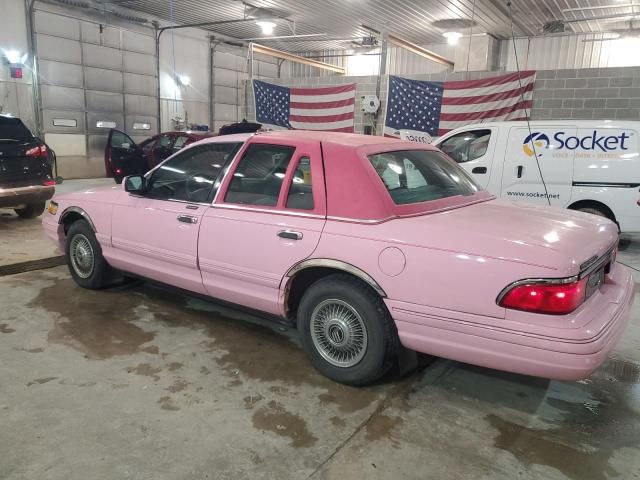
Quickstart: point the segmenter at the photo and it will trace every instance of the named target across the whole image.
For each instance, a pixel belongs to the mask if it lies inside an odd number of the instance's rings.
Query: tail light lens
[[[44,158],[48,156],[47,146],[43,145],[39,145],[41,146],[34,147],[30,149],[25,152],[25,155],[29,157]]]
[[[586,277],[571,283],[558,284],[550,283],[527,283],[515,286],[506,292],[499,301],[499,305],[506,308],[531,312],[559,315],[570,313],[579,307],[584,301],[586,297],[587,284],[590,277]]]
[[[48,178],[50,179],[45,179],[43,182],[43,186],[54,186],[56,184],[55,180]]]

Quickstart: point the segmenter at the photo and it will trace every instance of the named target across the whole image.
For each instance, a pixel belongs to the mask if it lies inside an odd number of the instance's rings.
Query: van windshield
[[[473,195],[482,189],[469,175],[440,152],[424,150],[408,150],[382,153],[368,156],[369,160],[388,191],[395,204],[402,205],[431,201],[456,196],[468,196]]]

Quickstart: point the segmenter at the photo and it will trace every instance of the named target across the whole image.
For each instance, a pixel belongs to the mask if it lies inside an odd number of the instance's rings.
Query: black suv
[[[12,208],[21,218],[33,218],[41,215],[44,210],[46,201],[54,195],[55,185],[52,175],[52,167],[55,157],[54,153],[39,139],[33,136],[29,130],[20,119],[10,116],[0,115],[0,208]]]

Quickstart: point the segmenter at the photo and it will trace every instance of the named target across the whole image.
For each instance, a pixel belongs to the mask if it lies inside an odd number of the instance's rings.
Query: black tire
[[[16,214],[20,217],[26,219],[30,219],[35,218],[39,216],[44,212],[45,208],[45,202],[40,202],[36,203],[29,204],[23,208],[15,209]]]
[[[116,184],[121,184],[122,182],[124,177],[113,177]]]
[[[601,209],[600,209],[596,207],[582,207],[577,209],[577,210],[585,213],[589,213],[595,215],[611,219],[607,213]]]
[[[388,371],[397,355],[399,343],[396,327],[385,305],[379,295],[368,286],[356,278],[345,274],[334,274],[321,279],[310,286],[303,296],[298,309],[297,325],[305,351],[316,369],[329,378],[337,382],[349,385],[360,386],[375,382]],[[316,317],[321,318],[322,308],[331,308],[335,301],[340,302],[334,305],[345,305],[355,313],[356,322],[364,325],[366,335],[359,335],[365,338],[365,347],[359,349],[361,357],[352,365],[339,366],[328,360],[327,356],[331,357],[327,350],[319,346],[318,334],[312,334],[312,321],[321,331],[327,331],[327,326],[332,319],[327,320],[323,323],[313,321],[314,311]],[[328,343],[330,335],[325,335],[323,340]],[[337,361],[334,356],[333,361]]]
[[[69,228],[66,239],[65,252],[69,270],[74,280],[79,286],[89,289],[98,289],[106,287],[112,277],[112,270],[103,257],[101,248],[89,223],[84,220],[76,220]],[[89,251],[92,261],[86,261],[89,255]]]

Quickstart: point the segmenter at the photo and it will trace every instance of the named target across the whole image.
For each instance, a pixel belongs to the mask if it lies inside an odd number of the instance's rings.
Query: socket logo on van
[[[629,150],[626,141],[632,137],[624,131],[619,135],[600,135],[596,129],[591,134],[580,137],[576,136],[567,136],[566,132],[562,131],[554,133],[553,139],[558,143],[552,146],[547,135],[540,132],[535,132],[527,136],[523,144],[523,149],[525,154],[530,157],[534,156],[534,150],[531,144],[535,145],[536,148],[547,148],[559,150],[564,149],[573,151],[579,148],[586,151],[609,152],[616,150]]]
[[[534,148],[548,148],[550,144],[550,140],[546,134],[539,132],[535,132],[527,136],[523,143],[523,150],[526,155],[530,157],[534,156]]]

